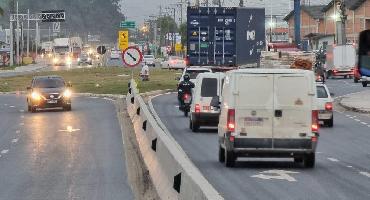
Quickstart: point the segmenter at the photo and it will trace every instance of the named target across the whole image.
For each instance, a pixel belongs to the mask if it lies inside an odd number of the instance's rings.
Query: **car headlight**
[[[32,92],[31,96],[33,100],[37,100],[37,101],[41,100],[41,97],[39,93],[37,92]]]
[[[51,58],[52,56],[51,52],[50,54],[49,52],[48,57]]]
[[[54,58],[53,61],[54,64],[59,62],[59,59],[58,58]]]
[[[64,91],[63,96],[66,98],[70,98],[72,94],[72,92],[71,91],[67,89],[67,90]]]

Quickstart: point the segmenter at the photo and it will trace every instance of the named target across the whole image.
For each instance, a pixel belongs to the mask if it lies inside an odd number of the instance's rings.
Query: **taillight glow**
[[[200,113],[200,106],[201,105],[197,104],[195,106],[195,111],[196,113]]]
[[[333,103],[331,102],[329,102],[325,104],[325,110],[330,111],[334,110],[333,109]]]
[[[312,111],[312,124],[311,129],[312,127],[312,132],[318,132],[319,130],[319,126],[318,115],[318,111],[314,110],[316,111]]]
[[[235,130],[235,111],[234,109],[230,109],[228,110],[227,121],[227,128],[229,132],[234,132]]]
[[[312,137],[311,138],[312,143],[313,142],[317,142],[317,138],[318,137],[314,136]]]

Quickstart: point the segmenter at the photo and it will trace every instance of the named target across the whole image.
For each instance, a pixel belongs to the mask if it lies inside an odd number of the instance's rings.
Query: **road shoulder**
[[[346,109],[354,112],[370,114],[370,90],[366,90],[366,91],[361,92],[344,96],[339,99],[339,105]]]

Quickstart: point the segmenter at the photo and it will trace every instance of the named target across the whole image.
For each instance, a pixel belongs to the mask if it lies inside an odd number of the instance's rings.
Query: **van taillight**
[[[316,111],[312,111],[312,127],[311,125],[312,129],[312,132],[316,132],[316,134],[319,130],[319,124],[318,115],[318,111],[314,110]]]
[[[333,109],[333,103],[331,102],[329,102],[325,104],[325,110],[330,111],[334,110]]]
[[[200,113],[200,106],[201,105],[197,104],[195,106],[195,111],[196,113]]]
[[[227,126],[228,132],[234,132],[235,130],[235,111],[234,109],[230,109],[228,110],[227,121]]]

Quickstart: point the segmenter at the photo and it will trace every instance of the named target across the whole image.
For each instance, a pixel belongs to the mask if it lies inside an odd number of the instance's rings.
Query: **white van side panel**
[[[236,124],[236,132],[241,133],[241,137],[245,136],[247,138],[272,138],[273,109],[273,74],[241,74],[236,77],[235,87],[234,92],[235,102],[235,106],[236,114],[235,112]]]
[[[311,77],[303,74],[274,74],[274,88],[275,93],[274,102],[274,122],[273,138],[278,139],[301,139],[308,138],[312,136],[311,126],[312,118],[313,98],[315,97],[314,92],[312,89],[313,80],[310,80]],[[281,112],[281,117],[275,116],[276,112]]]
[[[335,67],[340,70],[342,69],[346,69],[345,70],[353,67],[356,65],[356,61],[357,55],[356,57],[356,52],[355,48],[351,45],[344,45],[342,46],[338,46],[334,47],[333,51],[334,63],[334,67]]]

